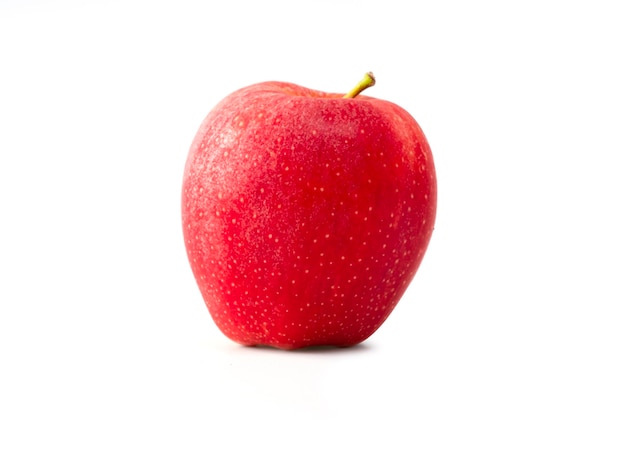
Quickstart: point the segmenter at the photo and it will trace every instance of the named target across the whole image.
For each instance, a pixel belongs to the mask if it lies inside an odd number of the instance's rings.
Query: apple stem
[[[358,84],[349,92],[342,97],[345,98],[354,98],[360,94],[361,92],[375,84],[375,80],[374,76],[372,72],[368,72]]]

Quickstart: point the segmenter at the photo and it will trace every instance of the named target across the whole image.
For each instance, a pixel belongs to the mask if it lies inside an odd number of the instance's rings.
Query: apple
[[[200,291],[216,326],[230,339],[244,345],[295,349],[310,346],[350,347],[365,340],[381,326],[402,297],[423,259],[433,231],[436,212],[436,174],[430,147],[418,123],[408,112],[391,102],[358,94],[375,82],[370,73],[347,95],[321,92],[285,82],[265,82],[242,88],[224,98],[204,119],[191,145],[184,170],[182,194],[182,224],[187,255]]]

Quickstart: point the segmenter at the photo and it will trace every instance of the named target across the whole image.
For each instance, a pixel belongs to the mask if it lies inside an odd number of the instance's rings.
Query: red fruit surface
[[[287,83],[267,82],[246,87],[226,97],[205,118],[191,146],[184,172],[182,207],[184,237],[190,264],[205,302],[216,324],[226,336],[243,345],[266,345],[286,349],[317,345],[350,346],[365,340],[379,328],[397,304],[413,278],[424,255],[434,227],[436,208],[436,178],[431,150],[418,124],[405,110],[393,103],[365,96],[348,99]]]

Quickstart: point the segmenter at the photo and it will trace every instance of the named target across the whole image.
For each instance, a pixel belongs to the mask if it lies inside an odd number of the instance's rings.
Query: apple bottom
[[[337,190],[332,198],[319,191],[304,195],[296,189],[289,208],[266,209],[261,196],[248,198],[247,210],[225,208],[210,224],[203,225],[212,231],[203,234],[205,241],[201,247],[210,249],[196,271],[200,289],[213,319],[226,336],[243,345],[266,345],[286,349],[326,345],[345,347],[354,345],[366,339],[378,329],[393,310],[413,278],[424,255],[431,229],[425,226],[419,203],[408,194],[408,201],[394,189],[379,186],[369,194],[365,191],[355,199],[352,194],[340,195]],[[359,199],[367,198],[366,207]]]

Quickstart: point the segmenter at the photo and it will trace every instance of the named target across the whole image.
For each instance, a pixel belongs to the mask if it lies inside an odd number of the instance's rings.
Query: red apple
[[[238,90],[222,100],[205,118],[190,148],[184,172],[182,196],[182,221],[189,262],[212,318],[226,336],[242,345],[263,345],[292,350],[308,346],[352,346],[371,336],[389,316],[412,280],[425,254],[434,226],[436,209],[436,176],[430,147],[419,125],[408,112],[391,102],[358,95],[375,81],[369,73],[355,89],[345,96],[317,91],[284,82],[264,82]]]

